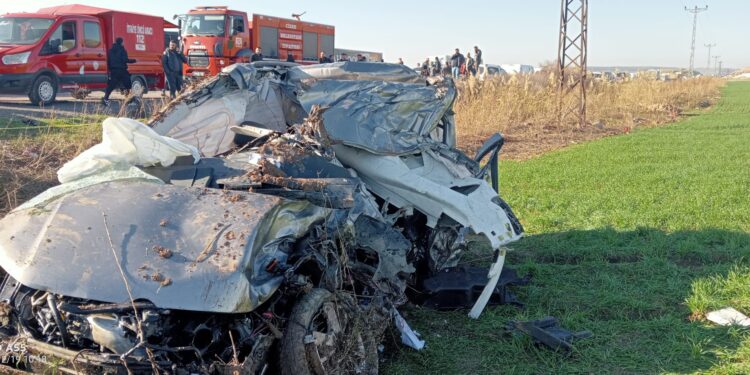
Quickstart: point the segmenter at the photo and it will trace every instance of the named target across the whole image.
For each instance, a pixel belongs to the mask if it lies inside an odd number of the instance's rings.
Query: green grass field
[[[750,330],[717,326],[703,319],[706,312],[729,305],[750,315],[750,83],[731,83],[723,89],[723,99],[711,110],[695,114],[678,123],[587,143],[521,162],[501,162],[501,193],[525,225],[528,236],[516,244],[507,264],[534,275],[531,286],[517,288],[517,294],[526,304],[526,308],[490,307],[477,322],[469,319],[464,312],[437,312],[416,308],[406,309],[407,320],[426,338],[429,347],[420,353],[396,344],[394,356],[382,366],[387,374],[581,374],[688,373],[750,374]],[[509,319],[536,319],[548,315],[557,316],[569,330],[591,330],[595,337],[579,342],[572,356],[566,357],[534,346],[528,338],[505,336],[503,328]]]

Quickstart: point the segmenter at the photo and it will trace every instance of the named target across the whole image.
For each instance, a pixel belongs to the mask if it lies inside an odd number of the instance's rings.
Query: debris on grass
[[[719,325],[726,326],[734,325],[739,326],[746,327],[750,327],[750,318],[745,315],[737,310],[731,307],[727,307],[722,309],[710,312],[706,315],[706,319],[710,321]]]
[[[422,350],[425,346],[425,341],[419,338],[419,333],[411,329],[411,328],[405,320],[395,308],[393,307],[392,312],[396,328],[398,329],[401,334],[401,340],[403,344],[416,350]]]
[[[565,354],[570,354],[573,349],[573,342],[580,339],[591,337],[592,333],[589,331],[571,332],[561,327],[557,318],[547,316],[541,319],[528,321],[512,320],[508,323],[506,329],[511,333],[521,333],[529,335],[537,345],[543,345],[555,351]]]

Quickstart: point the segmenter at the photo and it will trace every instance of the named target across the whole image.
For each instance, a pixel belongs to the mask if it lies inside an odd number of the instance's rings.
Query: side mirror
[[[476,176],[478,178],[484,178],[487,176],[487,172],[489,171],[491,184],[494,190],[499,193],[499,172],[498,168],[499,160],[499,153],[504,143],[504,139],[500,133],[496,133],[484,142],[484,143],[478,150],[474,160],[478,163],[488,155],[490,155],[488,162],[482,167]]]

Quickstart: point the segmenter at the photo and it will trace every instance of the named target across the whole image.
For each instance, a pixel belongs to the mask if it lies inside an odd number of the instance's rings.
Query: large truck
[[[76,98],[82,98],[92,90],[101,90],[106,88],[108,74],[107,53],[117,37],[122,37],[130,58],[136,59],[136,63],[129,65],[133,85],[132,94],[139,95],[150,89],[161,89],[165,83],[161,63],[161,56],[165,43],[164,29],[177,27],[161,17],[74,4],[39,9],[36,13],[11,13],[0,16],[0,94],[27,94],[33,104],[51,104],[61,90],[71,90]]]
[[[288,55],[292,56],[297,63],[306,64],[317,63],[321,51],[327,56],[333,56],[335,31],[334,26],[256,14],[249,17],[246,12],[232,10],[225,6],[201,6],[191,10],[186,14],[178,16],[180,25],[184,53],[188,60],[185,66],[185,75],[189,78],[198,78],[217,75],[224,67],[241,62],[248,62],[256,47],[261,47],[264,59],[275,60],[286,60]]]

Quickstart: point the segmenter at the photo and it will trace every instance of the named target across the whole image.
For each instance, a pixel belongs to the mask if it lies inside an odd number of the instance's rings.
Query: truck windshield
[[[185,22],[183,23],[182,34],[185,35],[212,36],[218,36],[220,37],[225,36],[225,25],[226,15],[187,15]]]
[[[33,44],[39,40],[47,31],[54,21],[53,19],[41,18],[0,17],[0,44],[13,44],[28,45]]]

